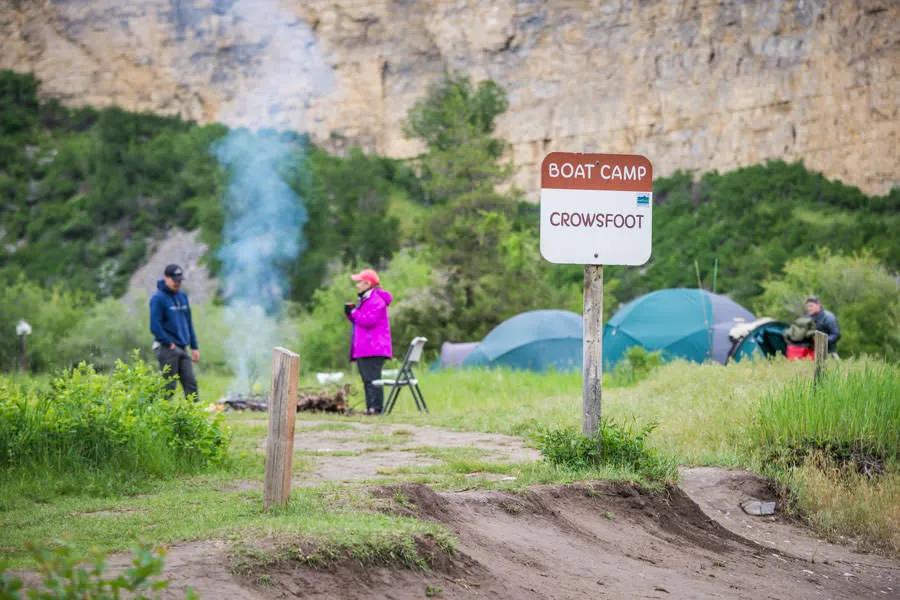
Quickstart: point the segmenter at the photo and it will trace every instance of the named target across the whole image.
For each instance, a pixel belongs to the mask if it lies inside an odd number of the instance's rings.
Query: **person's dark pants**
[[[372,412],[378,414],[382,413],[384,401],[384,394],[383,387],[373,385],[372,382],[381,378],[383,365],[384,365],[386,358],[382,357],[366,357],[357,359],[357,366],[364,385],[367,412]]]
[[[169,381],[166,388],[174,391],[178,383],[173,377],[177,376],[181,383],[185,397],[195,393],[195,400],[199,399],[197,395],[198,389],[197,382],[194,373],[191,357],[188,350],[177,346],[173,349],[161,346],[155,351],[161,367]]]

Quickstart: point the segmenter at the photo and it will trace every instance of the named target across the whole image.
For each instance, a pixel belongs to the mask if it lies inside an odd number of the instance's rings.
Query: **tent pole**
[[[718,263],[718,259],[716,256],[714,263],[714,268],[712,288],[712,292],[716,294],[717,284],[717,277]]]

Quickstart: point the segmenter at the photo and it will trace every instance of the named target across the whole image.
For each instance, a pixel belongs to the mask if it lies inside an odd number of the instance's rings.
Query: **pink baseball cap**
[[[357,273],[350,276],[353,281],[365,281],[371,284],[376,286],[380,284],[380,280],[377,272],[371,269],[365,269]]]

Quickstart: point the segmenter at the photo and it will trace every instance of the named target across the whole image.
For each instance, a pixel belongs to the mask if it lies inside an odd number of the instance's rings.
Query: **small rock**
[[[742,502],[740,505],[744,512],[753,516],[763,516],[775,514],[776,502],[767,502],[753,499]]]

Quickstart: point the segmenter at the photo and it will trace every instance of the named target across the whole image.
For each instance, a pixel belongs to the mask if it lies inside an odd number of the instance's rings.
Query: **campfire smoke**
[[[312,98],[327,93],[333,85],[332,74],[308,25],[282,8],[277,0],[253,0],[231,4],[228,14],[242,44],[267,48],[246,66],[256,72],[252,89],[239,89],[234,98],[224,104],[218,119],[230,125],[240,125],[214,144],[211,151],[228,174],[228,185],[223,197],[225,219],[219,257],[229,333],[226,339],[226,352],[235,377],[230,389],[237,393],[251,392],[254,381],[266,382],[271,358],[271,348],[294,337],[277,323],[283,301],[289,291],[285,268],[304,251],[303,229],[308,217],[303,202],[289,183],[299,179],[303,167],[304,137],[285,129],[305,130],[304,123],[282,123],[279,107],[288,103],[306,106]]]

